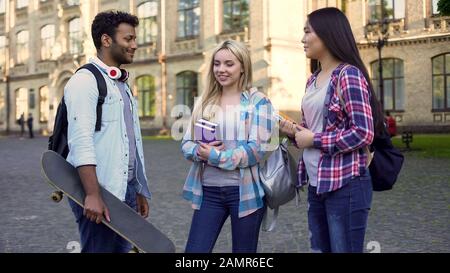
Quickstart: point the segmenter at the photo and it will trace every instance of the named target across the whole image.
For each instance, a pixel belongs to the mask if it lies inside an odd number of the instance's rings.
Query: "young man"
[[[120,65],[132,63],[134,54],[137,48],[135,28],[138,24],[138,18],[127,13],[110,11],[97,14],[93,22],[91,31],[93,40],[97,50],[97,56],[90,60],[101,72],[106,82],[107,90],[107,95],[102,106],[101,131],[95,131],[97,114],[96,110],[99,93],[94,75],[86,69],[82,69],[73,75],[65,87],[64,95],[68,116],[68,136],[69,152],[67,161],[77,168],[86,194],[84,202],[84,209],[69,200],[79,227],[81,240],[82,252],[128,252],[132,247],[118,235],[101,223],[103,219],[110,221],[108,209],[102,199],[99,184],[140,213],[144,218],[148,217],[149,207],[146,198],[150,198],[145,169],[143,148],[136,101],[124,79],[116,79],[117,74],[127,73],[118,69]]]

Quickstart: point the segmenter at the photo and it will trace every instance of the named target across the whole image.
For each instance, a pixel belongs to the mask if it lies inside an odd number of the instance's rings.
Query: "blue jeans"
[[[260,227],[265,210],[265,206],[259,209],[250,215],[240,218],[238,217],[239,203],[239,186],[217,187],[209,187],[203,186],[203,198],[200,210],[194,211],[190,232],[185,251],[188,253],[211,253],[223,225],[228,216],[231,216],[232,238],[232,249],[233,253],[256,253],[257,249]]]
[[[79,230],[81,243],[81,253],[126,253],[130,251],[132,247],[131,244],[102,223],[98,224],[92,222],[83,215],[83,208],[68,198],[71,207],[77,222]],[[135,187],[128,183],[125,203],[133,209],[137,209]]]
[[[365,174],[359,177],[355,177],[347,184],[343,187],[335,191],[317,195],[316,192],[317,188],[310,186],[308,190],[308,204],[309,202],[308,217],[311,248],[313,252],[343,252],[362,253],[364,248],[364,238],[367,225],[367,221],[372,199],[372,185],[369,171],[367,170]]]

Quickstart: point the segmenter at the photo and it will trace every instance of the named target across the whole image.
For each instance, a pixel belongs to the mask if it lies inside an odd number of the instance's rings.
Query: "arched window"
[[[157,19],[158,9],[158,5],[156,1],[150,1],[140,4],[137,8],[137,15],[139,19],[138,31],[137,38],[139,45],[144,45],[149,44],[156,41],[157,36],[158,32]]]
[[[5,91],[1,90],[0,91],[0,125],[2,125],[5,121],[6,108],[5,97]]]
[[[6,62],[6,37],[4,36],[0,36],[0,68],[3,68]]]
[[[5,1],[7,0],[0,0],[0,14],[2,14],[6,12],[6,8]]]
[[[53,25],[45,25],[45,26],[41,28],[41,60],[46,60],[51,59],[51,53],[53,49],[55,41],[55,26]]]
[[[185,38],[194,37],[199,34],[200,12],[199,0],[179,0],[178,11],[178,38]]]
[[[197,73],[193,71],[185,71],[176,75],[176,88],[177,92],[176,97],[177,104],[187,105],[192,111],[194,103],[194,99],[198,94],[197,77]]]
[[[244,28],[249,26],[249,0],[223,0],[223,30],[227,32],[239,32],[244,30]]]
[[[383,74],[382,72],[383,84],[383,97],[381,98],[379,87],[379,62],[377,61],[371,63],[372,79],[373,86],[376,92],[377,96],[383,103],[384,110],[395,111],[403,111],[405,102],[404,87],[404,67],[403,60],[391,58],[382,59],[382,66]]]
[[[16,107],[16,120],[19,119],[22,114],[24,114],[25,119],[28,115],[28,90],[25,88],[20,88],[15,91]]]
[[[39,121],[42,122],[46,122],[48,121],[49,113],[49,90],[47,86],[44,86],[39,89]]]
[[[432,75],[433,89],[432,87],[433,110],[444,111],[450,111],[450,53],[445,53],[432,58]]]
[[[139,116],[146,118],[154,118],[156,111],[156,106],[155,81],[153,76],[149,75],[145,75],[137,78],[136,83],[138,94],[138,100]]]
[[[17,64],[23,64],[27,62],[29,56],[28,52],[29,44],[29,33],[26,29],[17,33],[17,41],[16,45],[17,55],[16,61],[17,59]]]
[[[29,3],[28,4],[28,0],[17,0],[16,4],[16,8],[18,9],[27,7]]]
[[[72,54],[77,54],[82,52],[82,40],[81,23],[80,18],[77,17],[72,19],[69,22],[69,52]]]

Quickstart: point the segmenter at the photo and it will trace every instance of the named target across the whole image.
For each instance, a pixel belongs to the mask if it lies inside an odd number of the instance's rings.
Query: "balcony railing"
[[[367,24],[365,29],[366,31],[366,38],[370,40],[377,39],[378,37],[378,33],[381,32],[386,31],[386,35],[388,35],[388,37],[392,37],[399,36],[405,33],[406,32],[405,27],[405,23],[404,19],[399,19],[397,20],[391,20],[384,25],[385,26],[379,26],[381,25],[376,22]],[[387,27],[387,29],[380,29],[380,27]]]
[[[219,43],[221,42],[229,39],[234,40],[245,43],[248,43],[249,41],[249,31],[247,27],[244,27],[246,28],[242,31],[238,32],[228,32],[220,34],[216,36],[217,43]]]
[[[55,61],[47,60],[43,61],[41,61],[36,64],[36,73],[40,74],[43,73],[49,73],[54,71],[55,67]]]
[[[193,38],[195,39],[183,39],[177,40],[172,44],[171,49],[172,52],[175,53],[193,52],[199,49],[199,43],[197,38]]]
[[[147,45],[139,45],[138,48],[135,53],[134,60],[135,61],[140,61],[157,58],[157,50],[156,43],[151,43]]]
[[[20,64],[22,65],[17,65],[11,68],[10,69],[10,75],[13,76],[22,76],[28,74],[28,66],[26,65]]]
[[[437,17],[431,17],[429,20],[430,24],[429,25],[431,31],[441,32],[445,32],[450,30],[450,16],[441,16]]]

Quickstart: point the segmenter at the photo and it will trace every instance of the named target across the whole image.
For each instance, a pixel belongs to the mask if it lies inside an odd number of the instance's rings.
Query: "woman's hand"
[[[208,144],[200,142],[199,145],[200,145],[198,149],[197,150],[197,154],[201,160],[206,161],[208,161],[209,155],[211,151],[211,149],[216,149],[217,154],[220,151],[224,150],[225,146],[224,146],[223,142],[219,141],[214,141]]]
[[[295,134],[295,140],[298,147],[299,148],[301,149],[313,147],[314,137],[314,133],[310,130],[303,127],[297,125],[296,127],[298,130]]]
[[[280,131],[285,134],[292,138],[294,138],[296,131],[297,133],[296,125],[295,123],[290,121],[286,119],[282,119],[280,122]]]

